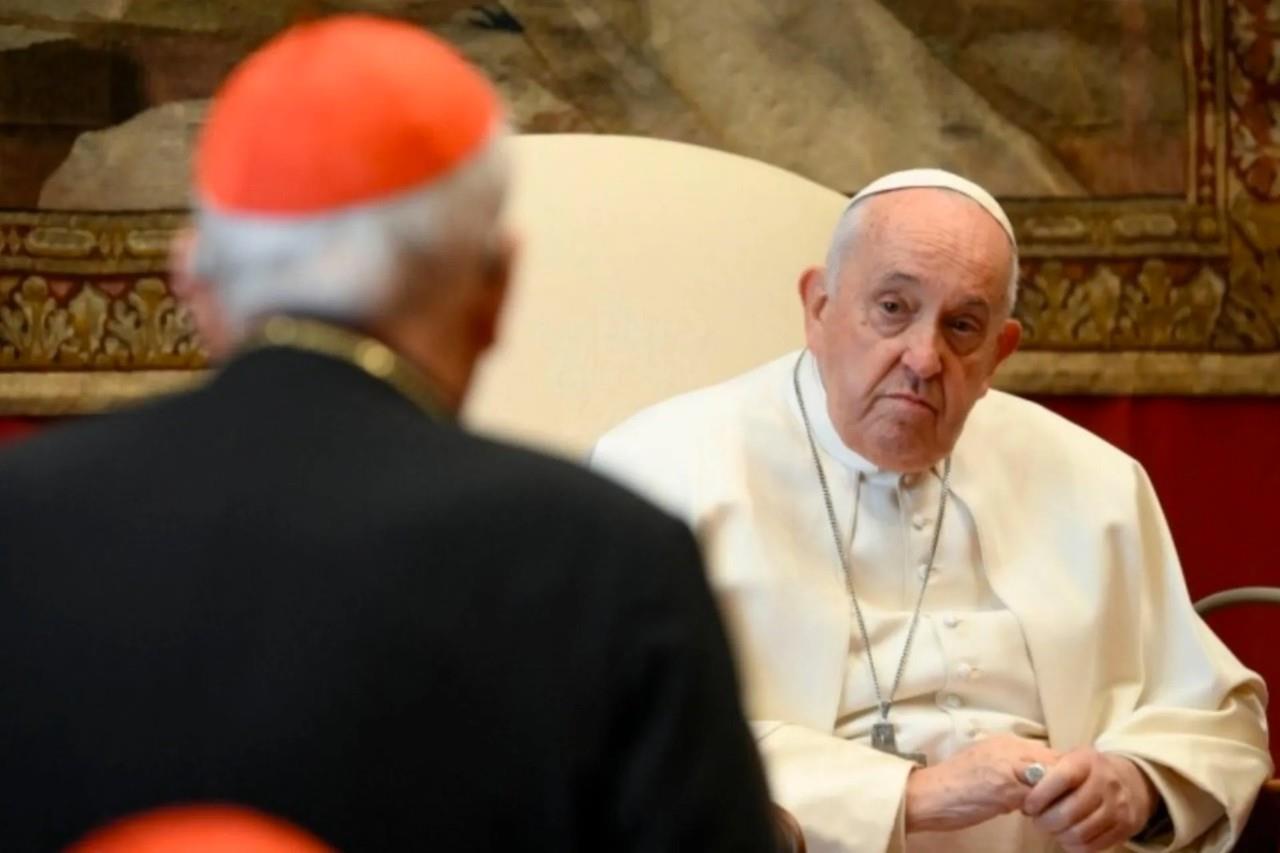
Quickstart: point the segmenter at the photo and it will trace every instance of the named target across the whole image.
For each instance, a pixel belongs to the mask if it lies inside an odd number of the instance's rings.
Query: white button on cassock
[[[923,514],[918,513],[913,516],[911,523],[916,530],[922,530],[926,528],[930,522],[930,519]]]
[[[935,562],[932,567],[931,573],[927,564],[920,564],[917,569],[917,577],[921,579],[925,579],[927,573],[931,575],[935,575],[943,568],[939,564]]]
[[[974,676],[975,670],[973,666],[965,662],[961,662],[957,668],[957,674],[962,678],[969,678]]]
[[[943,624],[948,628],[955,628],[960,623],[960,619],[955,614],[948,614],[943,617]]]
[[[944,700],[946,705],[951,708],[958,708],[963,705],[963,701],[960,696],[953,693],[946,695]]]

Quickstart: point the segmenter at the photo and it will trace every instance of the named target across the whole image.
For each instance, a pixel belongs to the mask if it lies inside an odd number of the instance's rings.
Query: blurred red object
[[[0,448],[8,443],[19,439],[24,436],[34,433],[39,427],[42,421],[38,419],[14,417],[0,417]]]
[[[334,853],[334,849],[302,830],[282,820],[241,807],[226,805],[188,805],[166,807],[123,819],[97,830],[67,849],[66,853]]]

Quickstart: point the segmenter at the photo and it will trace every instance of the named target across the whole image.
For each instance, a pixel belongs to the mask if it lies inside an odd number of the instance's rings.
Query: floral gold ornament
[[[996,385],[1015,392],[1117,394],[1280,394],[1280,0],[1180,0],[1180,50],[1186,99],[1183,191],[1177,196],[1012,198],[1003,200],[1022,249],[1022,293],[1016,312],[1025,327],[1024,346],[1000,371]],[[168,243],[186,220],[183,211],[100,213],[0,210],[0,412],[13,413],[85,411],[191,382],[201,374],[206,358],[187,314],[169,292],[166,269]],[[512,14],[533,13],[517,2]]]

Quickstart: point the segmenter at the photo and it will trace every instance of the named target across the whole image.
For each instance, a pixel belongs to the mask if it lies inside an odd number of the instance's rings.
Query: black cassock
[[[265,349],[242,356],[200,391],[48,431],[0,455],[0,850],[52,850],[113,817],[166,803],[216,800],[245,804],[292,820],[344,850],[534,851],[756,851],[772,847],[761,769],[739,706],[729,654],[691,536],[681,524],[584,470],[479,438],[427,416],[393,389],[343,361],[297,350]]]

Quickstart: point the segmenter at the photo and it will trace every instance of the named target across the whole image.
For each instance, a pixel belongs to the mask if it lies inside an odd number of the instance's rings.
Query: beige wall
[[[486,363],[466,415],[475,427],[573,456],[582,455],[601,432],[638,409],[673,394],[721,380],[802,344],[801,312],[795,284],[804,268],[822,262],[827,241],[846,200],[838,193],[768,164],[705,148],[646,138],[565,134],[521,137],[515,140],[516,184],[511,217],[524,242],[521,265],[499,348]]]

